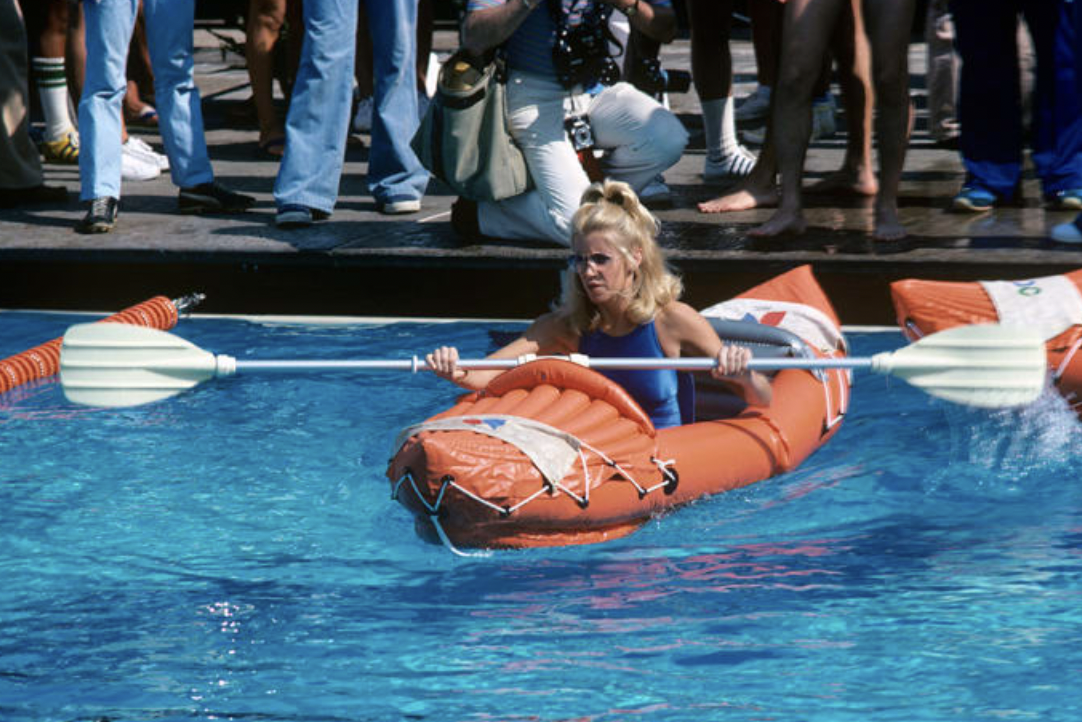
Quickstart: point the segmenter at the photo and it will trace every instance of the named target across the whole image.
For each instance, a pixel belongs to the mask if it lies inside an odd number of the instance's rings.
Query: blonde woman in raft
[[[692,307],[678,300],[682,292],[682,282],[668,267],[657,243],[658,223],[626,183],[611,180],[589,186],[573,219],[570,264],[564,275],[562,297],[556,309],[536,319],[522,336],[493,354],[489,358],[516,358],[524,354],[559,355],[578,353],[593,357],[676,358],[682,356],[716,357],[717,365],[710,375],[728,384],[750,404],[767,405],[771,399],[771,385],[763,374],[746,369],[752,353],[745,347],[723,344],[709,322]],[[658,429],[691,421],[681,418],[677,371],[670,369],[641,371],[606,370],[601,373],[624,387],[650,417]],[[426,361],[437,375],[469,390],[481,389],[502,372],[495,370],[465,370],[458,367],[458,350],[446,345],[427,355]]]

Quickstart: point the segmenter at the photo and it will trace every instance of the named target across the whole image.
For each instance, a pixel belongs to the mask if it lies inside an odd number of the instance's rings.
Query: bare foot
[[[875,228],[871,238],[877,241],[896,241],[905,238],[907,234],[897,215],[897,209],[892,204],[888,206],[877,206],[875,213]]]
[[[847,193],[866,196],[874,196],[878,191],[878,184],[874,174],[871,170],[856,170],[843,167],[806,188],[806,192],[824,194]]]
[[[774,188],[764,189],[750,186],[746,186],[726,195],[698,204],[698,210],[702,213],[720,213],[740,211],[763,207],[775,207],[778,202],[778,194]]]
[[[769,238],[783,236],[794,236],[803,234],[808,226],[800,210],[778,210],[767,222],[748,231],[748,235],[757,238]]]

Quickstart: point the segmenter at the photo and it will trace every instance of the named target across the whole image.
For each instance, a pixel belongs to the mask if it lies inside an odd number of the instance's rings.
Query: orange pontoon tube
[[[1082,415],[1082,288],[1082,268],[1063,275],[1013,281],[944,282],[909,279],[892,283],[891,291],[898,324],[911,340],[961,325],[1000,322],[1040,328],[1046,341],[1046,354],[1054,385],[1078,413]]]
[[[773,377],[773,401],[769,407],[732,408],[732,398],[704,381],[698,386],[697,422],[658,431],[635,401],[623,389],[596,372],[565,360],[543,359],[504,372],[482,391],[465,394],[451,408],[401,433],[388,473],[395,498],[415,515],[417,531],[425,538],[455,547],[510,548],[594,543],[625,536],[659,513],[704,496],[735,489],[795,468],[835,433],[849,403],[849,372],[784,369]],[[836,315],[807,265],[758,286],[731,301],[705,310],[704,315],[728,318],[714,325],[733,342],[752,344],[755,353],[836,357],[845,353]],[[787,327],[808,330],[808,339],[793,334]],[[713,402],[719,396],[730,401],[728,410]]]
[[[46,378],[58,373],[62,338],[56,338],[0,361],[0,394],[36,379]],[[180,313],[199,303],[204,297],[200,294],[194,294],[173,301],[165,296],[157,296],[101,320],[103,322],[128,324],[167,330],[175,327]]]

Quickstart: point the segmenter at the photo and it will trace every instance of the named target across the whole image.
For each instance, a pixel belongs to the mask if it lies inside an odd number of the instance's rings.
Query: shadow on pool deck
[[[379,215],[366,188],[367,136],[354,137],[348,149],[339,202],[331,220],[302,231],[282,231],[273,226],[272,186],[278,162],[258,156],[254,123],[244,115],[248,81],[239,57],[220,52],[212,36],[198,32],[197,73],[204,100],[208,142],[218,179],[259,199],[252,213],[230,217],[191,217],[175,214],[176,190],[168,178],[125,184],[118,227],[110,234],[84,237],[71,231],[85,209],[77,202],[78,170],[70,166],[46,166],[47,182],[66,185],[73,199],[61,207],[0,211],[0,307],[115,310],[157,294],[176,296],[199,290],[209,295],[202,312],[257,313],[531,317],[544,310],[556,296],[566,251],[549,243],[505,241],[476,245],[460,245],[448,222],[452,196],[434,181],[418,215],[390,218]],[[1048,228],[1073,216],[1042,209],[1037,181],[1025,181],[1026,206],[976,215],[956,215],[945,210],[964,177],[957,153],[932,145],[920,110],[903,177],[900,212],[911,236],[903,243],[883,247],[870,241],[871,199],[805,196],[810,231],[798,239],[755,242],[745,231],[770,217],[770,209],[720,215],[699,215],[694,205],[725,190],[702,182],[703,145],[697,96],[692,92],[669,99],[693,135],[684,158],[664,176],[674,192],[672,206],[655,211],[663,223],[662,244],[686,281],[688,301],[699,307],[730,296],[797,264],[811,263],[845,323],[893,323],[888,283],[906,277],[945,279],[1022,278],[1058,273],[1082,266],[1082,252],[1047,241]],[[811,144],[804,181],[813,182],[842,163],[844,135]],[[754,63],[749,42],[733,41],[737,97],[753,89]],[[917,109],[923,106],[923,46],[914,44],[910,55]],[[678,40],[662,54],[667,67],[688,67],[688,42]],[[436,51],[451,50],[453,34],[441,30],[436,37]],[[159,146],[157,133],[132,129]]]

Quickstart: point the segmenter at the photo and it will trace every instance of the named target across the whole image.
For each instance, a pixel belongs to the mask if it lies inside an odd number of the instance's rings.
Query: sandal
[[[140,111],[129,114],[127,122],[132,125],[146,127],[155,127],[159,125],[159,117],[155,107],[146,104]]]

